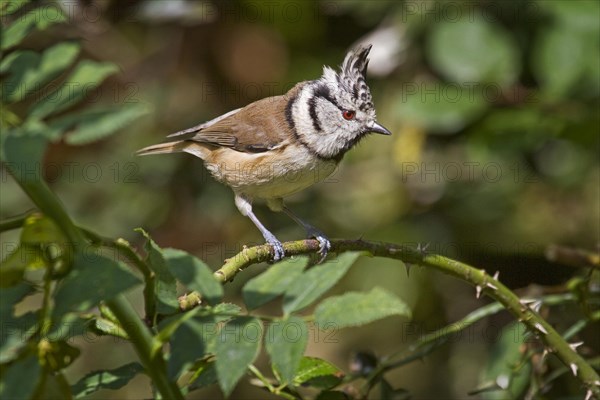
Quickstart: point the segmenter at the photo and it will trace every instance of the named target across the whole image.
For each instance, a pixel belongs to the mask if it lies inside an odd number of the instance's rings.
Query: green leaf
[[[54,24],[66,21],[66,18],[60,10],[58,5],[49,4],[30,10],[17,18],[3,32],[0,45],[2,52],[18,44],[35,28],[42,30]]]
[[[10,15],[14,13],[20,9],[23,5],[27,4],[31,1],[29,0],[14,0],[10,1],[2,2],[0,6],[0,16],[4,17],[5,16]]]
[[[600,33],[600,24],[598,24],[598,16],[600,13],[600,2],[593,0],[580,0],[576,1],[568,0],[554,0],[552,1],[541,1],[536,3],[536,7],[550,12],[553,18],[558,24],[570,30],[590,34],[590,38],[597,38]]]
[[[278,372],[282,379],[282,383],[288,383],[292,381],[297,371],[308,342],[308,330],[304,321],[300,317],[292,316],[286,319],[271,322],[267,331],[265,338],[265,346],[267,351],[271,358],[274,369]]]
[[[344,392],[340,391],[330,391],[326,390],[319,393],[315,400],[351,400],[350,396]]]
[[[215,345],[216,361],[216,368],[219,384],[226,397],[229,396],[238,382],[244,374],[250,364],[254,361],[258,354],[260,347],[262,332],[262,324],[257,318],[249,317],[236,317],[223,326],[220,332]]]
[[[198,359],[208,354],[211,349],[218,334],[219,322],[217,318],[211,317],[197,317],[193,319],[185,320],[170,337],[170,356],[168,362],[168,373],[170,378],[176,379]]]
[[[531,365],[530,358],[523,353],[523,344],[525,340],[525,334],[527,331],[523,324],[515,321],[504,327],[501,332],[500,337],[495,340],[491,350],[487,364],[482,372],[481,382],[493,382],[498,390],[486,391],[479,395],[484,399],[519,399],[530,382]]]
[[[0,72],[9,75],[2,86],[2,99],[9,103],[17,102],[22,100],[28,95],[40,93],[43,85],[49,82],[56,77],[70,65],[75,59],[80,49],[80,45],[75,42],[62,42],[48,49],[41,55],[32,51],[20,51],[11,53],[4,59],[0,65]]]
[[[32,214],[31,216],[27,217],[23,225],[20,237],[21,244],[33,245],[57,243],[65,242],[66,240],[65,236],[56,224],[50,219],[40,214]]]
[[[37,184],[41,179],[41,160],[47,145],[46,139],[40,135],[31,135],[23,136],[7,135],[4,139],[4,143],[0,149],[1,153],[1,159],[6,163],[4,164],[18,182],[25,185],[32,184]]]
[[[157,312],[163,314],[169,314],[177,311],[179,307],[177,299],[176,286],[176,280],[168,267],[161,248],[154,242],[147,232],[140,228],[135,231],[142,233],[147,240],[144,246],[147,256],[146,261],[155,274],[155,290],[157,301]]]
[[[215,339],[219,331],[219,324],[230,319],[232,314],[238,314],[241,310],[239,306],[229,303],[221,303],[213,308],[196,308],[183,314],[179,314],[165,319],[159,325],[160,330],[155,339],[160,343],[170,342],[170,355],[168,365],[169,376],[173,378],[177,377],[197,359],[214,352]],[[218,315],[223,312],[228,315]]]
[[[461,86],[453,84],[446,84],[436,81],[431,82],[417,82],[406,85],[407,90],[398,94],[396,101],[397,116],[409,124],[426,128],[434,133],[443,134],[453,134],[463,129],[468,124],[481,116],[488,106],[482,94],[482,88],[478,85],[471,85]],[[494,100],[490,96],[487,100]]]
[[[201,294],[203,299],[207,299],[210,304],[216,304],[223,298],[223,289],[222,285],[214,276],[212,271],[204,262],[184,251],[176,249],[169,248],[163,250],[163,255],[172,274],[182,283],[190,289],[197,291]]]
[[[188,390],[190,391],[208,386],[209,385],[217,383],[218,380],[216,371],[215,362],[202,361],[190,379],[188,383]]]
[[[65,340],[61,340],[57,341],[49,341],[43,349],[44,357],[51,360],[50,364],[58,370],[66,368],[74,362],[79,356],[81,352],[79,349],[70,345]]]
[[[64,110],[83,100],[88,93],[99,85],[104,79],[119,70],[114,64],[97,62],[89,60],[83,60],[75,67],[73,71],[60,87],[34,104],[30,110],[30,117],[41,119],[47,116]]]
[[[427,44],[426,50],[432,65],[450,80],[461,83],[488,83],[504,87],[513,83],[520,73],[520,64],[518,51],[513,39],[499,24],[494,24],[479,16],[450,21],[445,21],[434,25]]]
[[[53,311],[53,320],[57,321],[64,314],[71,311],[83,311],[95,306],[102,301],[110,299],[142,282],[122,264],[106,257],[90,252],[83,253],[77,252],[74,257],[74,267],[58,288],[55,297],[55,307]]]
[[[123,338],[127,340],[129,339],[125,331],[115,322],[105,318],[98,317],[94,319],[91,330],[100,335],[109,335]]]
[[[29,246],[20,245],[4,259],[3,259],[0,265],[0,288],[7,288],[15,285],[22,281],[26,268],[31,267],[38,268],[36,267],[45,266],[45,260],[41,257],[39,249]]]
[[[140,104],[125,104],[117,108],[113,108],[99,107],[94,109],[90,109],[72,116],[67,116],[62,119],[50,122],[50,127],[55,128],[60,127],[61,129],[68,125],[76,127],[74,131],[67,134],[65,140],[68,144],[77,145],[84,145],[104,138],[127,126],[133,121],[149,112],[147,105],[139,103]]]
[[[38,361],[37,354],[31,354],[25,358],[17,361],[5,370],[3,370],[2,379],[0,382],[0,398],[5,399],[27,399],[31,398],[40,377],[41,367]]]
[[[76,384],[72,385],[72,392],[75,398],[82,398],[102,389],[116,390],[124,386],[139,373],[145,369],[137,362],[133,362],[111,370],[106,370],[94,371],[81,378]]]
[[[545,30],[538,38],[534,50],[532,63],[534,72],[543,89],[551,96],[563,96],[569,93],[582,77],[588,64],[587,58],[591,54],[598,58],[597,45],[588,46],[586,37],[568,28],[557,28]]]
[[[301,361],[296,375],[293,381],[294,386],[307,385],[317,387],[323,389],[328,389],[333,387],[340,383],[344,375],[342,371],[334,365],[323,359],[312,357],[303,357]]]
[[[307,271],[293,282],[286,291],[284,296],[283,309],[286,315],[300,310],[311,304],[340,280],[356,260],[360,254],[356,252],[346,252],[333,259],[312,268]]]
[[[300,257],[296,258],[291,258],[277,263],[271,266],[264,272],[247,282],[243,288],[243,295],[244,301],[248,309],[255,309],[284,293],[287,288],[301,275],[308,262],[308,257]]]
[[[35,313],[31,312],[25,314],[18,317],[15,316],[15,306],[27,296],[35,293],[35,289],[28,283],[21,282],[18,285],[7,288],[0,289],[0,325],[2,328],[0,331],[0,363],[8,362],[17,358],[21,349],[28,345],[28,340],[37,330],[37,317]]]
[[[409,317],[412,316],[410,310],[406,304],[395,296],[381,288],[376,287],[367,293],[351,292],[338,296],[327,298],[318,305],[315,310],[315,321],[317,325],[322,326],[334,324],[335,328],[340,328],[363,325],[373,321],[393,315]]]

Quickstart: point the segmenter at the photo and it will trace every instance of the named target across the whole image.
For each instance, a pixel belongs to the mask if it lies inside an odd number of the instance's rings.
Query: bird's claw
[[[318,264],[322,263],[326,258],[331,247],[331,243],[329,239],[320,231],[316,229],[312,229],[307,232],[309,237],[316,239],[319,243],[319,248],[318,253],[320,257]]]
[[[285,254],[285,252],[284,248],[282,244],[275,236],[272,235],[268,237],[265,237],[267,244],[269,244],[273,249],[273,262],[275,262],[279,261],[284,258]]]

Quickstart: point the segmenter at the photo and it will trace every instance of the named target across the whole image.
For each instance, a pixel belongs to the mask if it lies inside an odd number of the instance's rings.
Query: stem
[[[369,374],[363,388],[362,393],[366,395],[377,382],[380,376],[389,371],[407,364],[416,360],[421,359],[439,347],[446,343],[447,338],[462,331],[477,322],[504,310],[504,306],[496,301],[473,311],[460,320],[432,332],[419,337],[414,344],[407,349],[396,352],[388,355],[376,369]],[[565,294],[550,295],[539,298],[531,299],[529,301],[540,301],[541,304],[548,306],[554,306],[577,300],[574,295],[570,293]],[[401,354],[405,356],[397,360],[392,360]]]
[[[79,229],[84,232],[88,239],[101,246],[114,249],[124,257],[143,274],[145,286],[143,291],[145,320],[151,322],[156,312],[156,300],[154,296],[154,283],[155,277],[154,273],[132,247],[129,242],[121,238],[115,240],[101,236],[90,230],[80,227]]]
[[[106,303],[118,320],[120,324],[127,333],[146,371],[153,383],[164,399],[184,399],[176,384],[171,383],[167,377],[165,363],[160,351],[152,358],[153,340],[148,329],[122,294],[106,302]],[[56,223],[73,245],[75,251],[84,251],[88,244],[84,232],[75,225],[66,212],[58,198],[41,179],[27,179],[27,175],[18,170],[9,168],[18,183],[39,209]]]
[[[151,354],[154,342],[152,336],[149,331],[130,304],[123,295],[117,295],[116,297],[106,302],[118,320],[122,323],[122,327],[128,335],[144,367],[152,382],[164,399],[184,400],[178,387],[168,379],[166,372],[166,366],[161,352],[157,352],[153,355]]]
[[[428,254],[424,250],[411,248],[390,243],[376,242],[361,240],[333,240],[331,252],[339,253],[349,251],[361,251],[370,255],[401,260],[405,263],[416,264],[435,269],[464,281],[475,287],[477,294],[482,293],[496,300],[519,320],[533,333],[540,337],[550,352],[554,352],[559,359],[571,370],[575,370],[577,376],[589,391],[597,397],[600,397],[600,378],[596,372],[580,355],[575,352],[553,327],[510,290],[496,279],[488,274],[483,270],[477,269],[464,263],[434,254]],[[268,244],[245,249],[232,258],[228,259],[222,267],[214,273],[215,277],[222,282],[230,281],[241,271],[251,265],[265,261],[269,261],[272,257],[271,253],[272,249]],[[320,247],[318,241],[312,239],[283,243],[286,256],[303,254],[316,253]]]
[[[0,233],[15,229],[21,228],[24,224],[26,220],[30,213],[28,212],[19,216],[7,218],[7,219],[0,221]]]

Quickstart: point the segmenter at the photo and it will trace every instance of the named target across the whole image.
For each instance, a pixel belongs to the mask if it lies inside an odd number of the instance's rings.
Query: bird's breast
[[[306,150],[303,146],[292,144],[287,144],[263,153],[245,153],[226,148],[217,149],[205,161],[206,167],[216,179],[232,187],[236,192],[245,194],[252,197],[265,199],[285,197],[323,180],[333,173],[337,165],[336,161],[319,159]]]

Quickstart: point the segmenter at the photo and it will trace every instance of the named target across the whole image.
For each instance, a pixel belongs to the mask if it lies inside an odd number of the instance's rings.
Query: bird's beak
[[[385,135],[390,135],[392,134],[388,129],[381,125],[377,122],[374,122],[371,127],[370,130],[370,132],[372,132]]]

